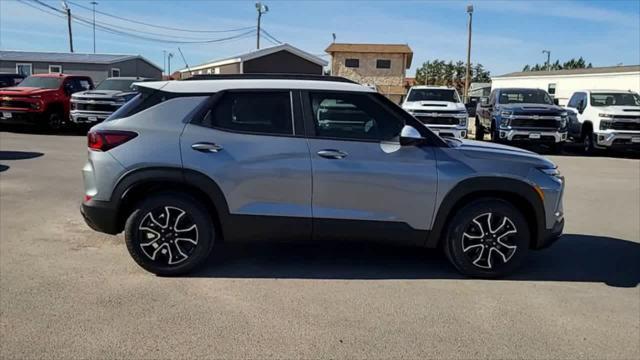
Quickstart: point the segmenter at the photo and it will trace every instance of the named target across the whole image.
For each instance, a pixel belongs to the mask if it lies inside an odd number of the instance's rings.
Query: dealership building
[[[574,91],[583,90],[628,90],[640,92],[640,65],[626,66],[598,67],[593,68],[547,71],[518,72],[492,77],[491,89],[502,88],[539,88],[547,91],[558,100],[560,105],[565,105]]]
[[[0,73],[15,73],[27,76],[35,74],[60,73],[89,76],[97,83],[108,77],[141,77],[161,79],[162,75],[162,69],[145,58],[139,55],[95,54],[21,51],[0,51]]]

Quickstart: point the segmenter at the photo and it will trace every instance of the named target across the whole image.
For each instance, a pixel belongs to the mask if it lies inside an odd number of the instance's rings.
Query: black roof
[[[254,73],[250,74],[203,74],[195,75],[183,81],[198,80],[231,80],[244,79],[263,80],[267,79],[288,80],[303,80],[326,81],[334,82],[357,83],[353,81],[343,77],[306,74],[296,74],[274,73]]]

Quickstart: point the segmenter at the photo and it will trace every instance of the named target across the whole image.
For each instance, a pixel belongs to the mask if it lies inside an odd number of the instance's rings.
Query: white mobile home
[[[631,90],[640,93],[640,65],[621,66],[580,69],[530,72],[518,72],[492,77],[492,89],[501,88],[539,88],[547,91],[558,100],[559,104],[564,106],[574,91],[585,89],[604,90]]]

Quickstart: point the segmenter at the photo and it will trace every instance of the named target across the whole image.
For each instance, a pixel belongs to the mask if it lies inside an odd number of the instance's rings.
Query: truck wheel
[[[588,155],[592,155],[595,153],[594,140],[594,135],[592,131],[589,131],[584,134],[583,139],[583,149],[584,153]]]
[[[206,210],[196,199],[177,193],[165,193],[151,196],[137,204],[127,220],[125,226],[125,240],[128,251],[136,263],[146,270],[155,274],[166,276],[186,274],[204,263],[213,249],[215,232],[213,223]]]
[[[458,271],[467,276],[487,278],[501,277],[510,273],[522,263],[529,251],[530,234],[528,224],[520,211],[508,202],[495,198],[485,198],[471,202],[456,213],[449,223],[444,246],[445,254]]]
[[[64,123],[61,114],[60,114],[56,112],[53,112],[48,115],[46,124],[46,128],[49,130],[55,131],[59,130],[63,127]]]
[[[483,140],[484,138],[484,129],[477,118],[476,117],[475,125],[476,123],[475,130],[475,140]]]

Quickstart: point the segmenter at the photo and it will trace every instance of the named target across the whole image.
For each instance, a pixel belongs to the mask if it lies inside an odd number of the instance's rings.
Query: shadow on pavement
[[[3,172],[9,169],[11,167],[4,165],[0,164],[0,172]]]
[[[10,151],[0,151],[0,160],[22,160],[36,158],[44,155],[43,153],[37,152]]]
[[[214,255],[207,267],[191,275],[197,277],[236,278],[290,278],[313,279],[466,279],[458,274],[439,251],[434,249],[428,250],[372,244],[311,244],[253,243],[249,244],[221,244],[214,249]],[[548,249],[532,252],[524,265],[513,275],[501,280],[512,281],[543,281],[600,282],[617,287],[636,287],[640,281],[640,243],[607,237],[587,235],[567,234]]]

